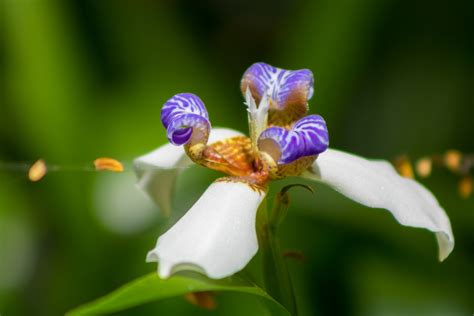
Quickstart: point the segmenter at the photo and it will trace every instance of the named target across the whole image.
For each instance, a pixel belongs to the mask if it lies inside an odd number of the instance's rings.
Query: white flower
[[[147,261],[158,261],[158,274],[164,278],[179,270],[186,269],[198,270],[210,277],[218,279],[234,274],[244,268],[258,250],[258,244],[255,225],[256,211],[266,195],[268,182],[288,176],[298,176],[322,182],[349,198],[368,207],[387,209],[401,225],[428,229],[436,234],[439,247],[439,260],[444,260],[454,248],[454,239],[449,220],[445,212],[431,193],[416,181],[401,177],[388,162],[366,159],[334,149],[328,149],[328,135],[325,122],[320,116],[314,115],[305,116],[308,100],[312,94],[312,74],[309,70],[287,71],[258,62],[248,69],[242,80],[242,88],[249,110],[251,137],[247,138],[242,133],[228,129],[218,128],[211,129],[207,111],[199,98],[191,94],[179,94],[168,100],[163,109],[161,118],[171,143],[182,147],[167,144],[148,154],[136,159],[135,164],[139,187],[145,190],[164,212],[170,212],[172,187],[180,170],[194,163],[223,172],[230,176],[214,182],[184,216],[166,232],[159,237],[155,248],[148,253]]]

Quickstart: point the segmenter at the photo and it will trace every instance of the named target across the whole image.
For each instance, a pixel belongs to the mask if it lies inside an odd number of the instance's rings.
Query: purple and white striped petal
[[[307,102],[313,95],[313,87],[314,81],[312,72],[308,69],[294,70],[294,71],[277,68],[265,63],[255,63],[247,69],[242,78],[241,87],[242,93],[245,95],[247,87],[251,89],[252,95],[258,103],[265,93],[269,96],[273,107],[278,110],[284,109],[287,105],[298,104],[306,106]]]
[[[272,156],[278,164],[288,164],[302,157],[316,155],[323,152],[328,148],[329,142],[328,130],[324,119],[318,115],[310,115],[298,120],[290,130],[280,127],[271,127],[265,130],[260,136],[258,142],[259,150],[266,152]]]
[[[182,93],[174,96],[165,103],[161,112],[161,120],[163,125],[167,130],[167,137],[170,142],[175,145],[183,145],[191,141],[194,143],[206,143],[208,139],[211,127],[207,111],[203,103],[199,97],[190,93]]]

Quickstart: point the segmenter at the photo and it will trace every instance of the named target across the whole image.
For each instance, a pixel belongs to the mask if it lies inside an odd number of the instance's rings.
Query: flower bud
[[[30,181],[35,182],[36,182],[40,180],[46,175],[47,171],[47,167],[44,160],[40,159],[39,159],[31,166],[28,172],[28,177]]]
[[[393,163],[396,169],[400,175],[404,177],[413,179],[414,178],[414,174],[412,166],[408,156],[404,155],[402,155],[394,159]]]
[[[423,178],[430,176],[432,169],[432,161],[429,157],[426,157],[419,159],[416,164],[416,171],[419,176]]]
[[[216,308],[216,304],[213,293],[208,291],[204,291],[202,292],[194,292],[185,294],[184,298],[190,303],[194,305],[202,308],[208,310],[213,310]]]
[[[456,150],[449,150],[445,153],[444,158],[444,163],[448,169],[454,172],[458,171],[460,167],[462,159],[462,153]]]
[[[473,186],[472,179],[470,175],[466,175],[461,178],[458,183],[458,189],[459,193],[462,198],[468,198],[472,193]]]
[[[122,164],[118,161],[114,159],[110,158],[99,158],[94,161],[95,170],[99,171],[103,171],[104,170],[116,172],[123,172],[124,168]]]

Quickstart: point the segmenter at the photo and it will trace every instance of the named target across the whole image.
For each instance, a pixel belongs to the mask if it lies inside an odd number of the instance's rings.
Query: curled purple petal
[[[299,105],[306,106],[308,100],[312,97],[314,89],[313,87],[314,83],[313,75],[311,71],[307,69],[295,70],[294,71],[277,68],[265,63],[255,63],[247,69],[243,76],[241,84],[241,89],[244,94],[247,88],[250,88],[253,97],[258,103],[266,92],[271,99],[273,107],[278,110],[282,110],[289,105]]]
[[[161,112],[161,119],[162,123],[167,130],[167,137],[170,142],[175,145],[182,145],[188,143],[192,137],[195,142],[206,143],[208,138],[211,126],[209,120],[207,111],[203,103],[199,97],[190,93],[182,93],[174,96],[165,103]]]
[[[296,122],[290,130],[280,127],[271,127],[262,132],[259,138],[258,143],[259,149],[268,153],[280,164],[288,164],[302,157],[316,155],[324,151],[328,148],[329,142],[328,132],[326,124],[323,118],[318,115],[309,115]]]

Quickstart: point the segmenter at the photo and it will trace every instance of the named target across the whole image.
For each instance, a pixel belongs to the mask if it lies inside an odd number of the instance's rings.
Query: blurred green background
[[[159,119],[161,106],[169,97],[180,92],[196,92],[205,102],[214,126],[225,126],[246,131],[246,114],[239,88],[240,76],[252,62],[263,61],[287,69],[310,68],[315,74],[315,94],[310,103],[311,112],[324,115],[329,127],[332,146],[368,157],[390,159],[404,152],[414,158],[452,148],[474,153],[474,35],[473,0],[444,2],[396,0],[199,1],[3,0],[1,4],[0,43],[0,162],[32,162],[41,157],[49,163],[70,166],[86,166],[99,156],[110,156],[128,162],[128,172],[116,174],[73,171],[51,172],[39,183],[29,183],[23,171],[5,168],[0,171],[0,315],[57,315],[108,292],[134,278],[155,270],[155,264],[145,264],[145,253],[154,246],[157,236],[188,209],[217,174],[198,167],[184,173],[177,184],[174,217],[166,219],[134,185],[134,176],[130,168],[132,159],[165,143],[165,134]],[[438,263],[435,237],[427,231],[399,226],[388,212],[364,208],[317,184],[315,197],[302,190],[293,191],[290,212],[280,234],[285,248],[302,251],[306,258],[303,262],[289,262],[301,315],[471,315],[474,311],[474,198],[460,199],[456,188],[457,178],[443,170],[437,170],[424,184],[434,192],[451,219],[457,244],[451,256],[443,263]],[[243,315],[261,315],[263,311],[256,299],[242,295],[218,294],[216,311],[203,311],[179,298],[131,309],[119,315]],[[258,275],[258,256],[247,269],[250,275]],[[274,185],[271,196],[283,185],[296,181],[289,179]]]

